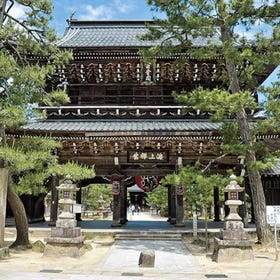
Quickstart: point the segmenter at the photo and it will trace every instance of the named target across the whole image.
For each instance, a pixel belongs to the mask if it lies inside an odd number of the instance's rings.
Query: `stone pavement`
[[[145,280],[174,279],[178,280],[217,279],[256,280],[263,280],[267,279],[272,280],[280,280],[280,261],[275,262],[273,252],[269,252],[269,250],[257,251],[255,260],[241,263],[225,264],[212,262],[210,258],[203,253],[197,253],[192,250],[191,243],[187,244],[188,249],[180,241],[120,240],[111,245],[107,243],[99,244],[92,242],[93,250],[89,251],[79,259],[56,257],[58,258],[43,257],[41,253],[33,252],[31,250],[25,251],[12,251],[10,259],[0,260],[0,280],[51,280],[55,279],[68,280],[107,280],[111,279],[122,280]],[[165,221],[153,216],[141,213],[142,215],[131,217],[131,222],[125,227],[119,230],[123,231],[128,230],[133,230],[141,225],[148,226],[154,225],[151,230],[155,230],[157,223]],[[154,268],[139,268],[138,263],[140,251],[145,248],[155,250],[156,259]],[[38,227],[38,233],[34,239],[40,239],[40,228]],[[169,224],[165,222],[165,230],[169,230]],[[103,229],[103,233],[107,229]],[[8,231],[13,229],[8,228]]]

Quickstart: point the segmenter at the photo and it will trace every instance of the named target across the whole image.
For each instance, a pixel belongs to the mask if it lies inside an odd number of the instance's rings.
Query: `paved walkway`
[[[30,251],[12,251],[10,259],[0,260],[0,280],[52,280],[57,279],[66,280],[108,280],[112,279],[117,280],[160,280],[174,279],[178,280],[219,279],[254,280],[280,280],[280,261],[275,262],[273,252],[269,254],[265,251],[257,253],[254,261],[242,262],[243,263],[224,264],[212,262],[211,259],[204,254],[192,255],[180,241],[152,241],[148,240],[126,241],[116,241],[113,245],[108,246],[92,243],[93,249],[79,259],[54,257],[43,257],[42,254]],[[177,230],[163,219],[157,216],[142,213],[138,216],[128,217],[130,221],[121,229],[116,230],[127,231],[139,229],[156,231],[160,225],[160,230]],[[140,251],[146,248],[155,250],[156,259],[154,268],[140,268],[138,265]],[[102,231],[114,230],[110,228],[111,221],[96,221],[94,222],[81,222],[83,228],[85,224],[91,226],[100,225],[100,229],[96,228],[89,228],[84,230],[96,230]],[[38,224],[32,225],[31,230],[39,233],[43,230],[50,231],[50,229],[45,222],[43,226]],[[185,230],[191,230],[191,226],[187,225]],[[213,230],[219,230],[217,223]],[[13,228],[8,228],[7,232],[13,231]],[[39,234],[35,236],[39,240]]]
[[[190,253],[180,241],[165,241],[136,240],[132,241],[118,241],[112,246],[110,255],[101,267],[102,270],[107,271],[126,271],[131,273],[147,271],[161,273],[178,273],[176,272],[184,273],[195,272],[201,270],[200,266]],[[145,249],[150,249],[155,251],[155,268],[139,268],[138,264],[140,252]]]
[[[87,231],[116,231],[114,232],[123,231],[146,230],[169,231],[169,230],[173,231],[192,232],[193,225],[191,220],[185,221],[185,227],[175,227],[168,222],[166,217],[162,217],[158,215],[152,214],[148,212],[140,212],[138,216],[138,214],[133,215],[127,214],[128,222],[120,228],[111,228],[112,221],[111,219],[105,220],[87,220],[85,219],[80,222],[78,222],[78,226]],[[49,221],[44,222],[31,224],[30,223],[29,227],[32,231],[37,229],[42,230],[49,230],[50,232]],[[208,228],[210,232],[219,232],[223,227],[223,222],[218,222],[208,221]],[[198,231],[203,232],[205,229],[205,225],[204,220],[198,219]],[[249,224],[247,231],[255,231],[255,224]],[[14,227],[8,227],[8,229],[12,229]]]

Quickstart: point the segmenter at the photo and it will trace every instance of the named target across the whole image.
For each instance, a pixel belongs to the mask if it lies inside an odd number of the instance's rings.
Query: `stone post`
[[[1,204],[0,211],[0,247],[1,249],[4,245],[4,235],[5,230],[6,210],[7,195],[8,177],[8,169],[4,168],[0,168],[0,206]]]
[[[170,212],[171,216],[170,223],[172,224],[176,224],[176,207],[177,199],[176,190],[176,186],[171,186],[171,202],[170,200],[171,214]]]
[[[176,222],[175,226],[178,227],[183,227],[185,226],[184,221],[184,212],[183,201],[184,187],[180,185],[176,187]]]

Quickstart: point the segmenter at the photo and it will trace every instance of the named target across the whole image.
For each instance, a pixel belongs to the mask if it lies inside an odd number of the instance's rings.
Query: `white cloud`
[[[91,20],[102,19],[106,20],[111,19],[115,17],[119,14],[126,14],[132,11],[136,8],[135,1],[136,0],[126,0],[128,1],[120,0],[115,0],[109,4],[96,6],[90,5],[83,6],[82,8],[77,10],[78,11],[85,11],[81,13],[80,14],[79,19],[84,20]]]
[[[82,20],[86,20],[107,19],[112,19],[114,14],[113,9],[110,7],[102,5],[95,7],[91,5],[88,5],[84,7],[85,13],[83,13],[80,15],[80,19]]]
[[[9,13],[15,18],[20,19],[24,18],[25,17],[25,13],[27,10],[27,8],[23,6],[16,3],[15,4],[12,8]]]
[[[114,0],[114,5],[115,5],[117,10],[122,13],[126,13],[132,10],[136,7],[135,4],[134,5],[132,1],[126,1],[126,2],[122,0],[123,1],[119,0]]]

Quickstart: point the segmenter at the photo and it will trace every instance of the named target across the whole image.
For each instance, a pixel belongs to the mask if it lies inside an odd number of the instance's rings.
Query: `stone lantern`
[[[44,253],[45,256],[63,256],[78,257],[82,254],[80,249],[83,247],[85,237],[81,235],[81,228],[77,227],[77,222],[75,218],[75,214],[73,212],[73,206],[76,202],[75,195],[78,189],[71,179],[71,175],[67,175],[65,180],[62,184],[57,187],[59,194],[59,206],[61,209],[61,213],[60,213],[56,222],[56,227],[51,229],[51,237],[45,239],[46,243],[47,242]]]
[[[214,250],[212,258],[218,262],[237,262],[245,260],[250,260],[254,259],[252,246],[254,242],[247,239],[247,234],[242,223],[242,219],[239,215],[237,211],[239,206],[242,205],[242,201],[237,198],[240,192],[244,191],[244,188],[240,187],[237,182],[235,175],[230,175],[230,183],[225,187],[224,192],[228,193],[228,199],[225,203],[225,205],[228,205],[230,210],[229,214],[225,219],[224,228],[221,232],[220,237],[215,237],[214,242]]]
[[[240,200],[239,199],[239,193],[244,191],[244,188],[240,187],[241,186],[237,184],[236,177],[235,175],[231,175],[230,178],[231,179],[230,184],[225,187],[224,192],[228,193],[228,199],[225,203],[229,208],[229,215],[224,219],[227,221],[240,221],[243,219],[239,216],[238,211],[238,207],[244,203]]]
[[[61,212],[58,217],[58,222],[59,226],[64,226],[62,227],[69,226],[76,226],[75,214],[73,212],[73,205],[77,203],[76,202],[75,196],[77,191],[79,190],[76,186],[72,181],[70,175],[67,175],[65,181],[60,185],[57,188],[59,195],[59,199],[58,203],[61,210]],[[56,226],[58,226],[57,223]]]
[[[97,203],[98,201],[98,215],[103,217],[103,213],[105,200],[104,200],[102,195],[101,195],[98,200]]]

